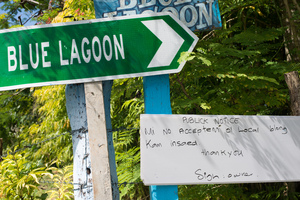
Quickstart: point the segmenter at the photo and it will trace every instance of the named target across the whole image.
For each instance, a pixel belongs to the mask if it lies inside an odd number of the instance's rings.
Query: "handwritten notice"
[[[140,132],[141,136],[140,140],[141,150],[141,177],[145,185],[174,185],[197,184],[242,183],[267,182],[279,182],[300,181],[300,117],[288,116],[244,116],[222,115],[151,115],[145,114],[140,116]]]

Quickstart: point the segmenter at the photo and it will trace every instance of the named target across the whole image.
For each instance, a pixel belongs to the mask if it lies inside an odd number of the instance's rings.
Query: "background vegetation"
[[[219,0],[223,26],[220,30],[197,32],[199,41],[193,53],[184,53],[180,59],[189,60],[181,73],[170,75],[172,109],[174,114],[215,114],[262,115],[290,115],[289,91],[284,81],[284,73],[299,70],[300,46],[299,26],[300,12],[299,5],[296,0]],[[72,199],[72,143],[69,122],[66,112],[65,101],[65,86],[53,86],[1,92],[0,97],[0,138],[3,138],[4,153],[0,167],[0,199]],[[125,131],[114,132],[117,168],[120,183],[129,182],[134,184],[120,185],[121,199],[148,199],[148,188],[143,186],[140,182],[139,171],[139,114],[144,113],[143,87],[142,78],[115,80],[112,91],[111,108],[112,125],[114,129],[126,128]],[[26,25],[27,19],[34,18],[38,24],[53,23],[94,18],[93,1],[89,0],[72,1],[54,0],[16,0],[12,1],[4,0],[1,9],[7,12],[0,15],[0,29]],[[179,193],[180,199],[188,200],[205,199],[298,199],[300,190],[296,184],[293,190],[285,183],[252,184],[212,185],[179,186]]]

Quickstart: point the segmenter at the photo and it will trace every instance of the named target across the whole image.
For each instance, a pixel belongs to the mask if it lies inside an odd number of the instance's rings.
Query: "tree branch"
[[[37,12],[32,14],[24,23],[25,24],[34,17],[40,16],[39,15],[41,11],[41,10]]]
[[[300,8],[299,4],[295,1],[297,0],[292,0],[296,7],[298,11],[299,12],[300,12]]]
[[[289,4],[288,0],[283,0],[283,2],[285,7],[286,13],[286,19],[283,20],[286,20],[288,27],[289,27],[287,31],[291,32],[289,34],[289,38],[292,41],[287,41],[288,43],[288,48],[292,48],[287,50],[290,52],[293,49],[299,50],[300,48],[299,40],[295,23],[294,22],[293,18]],[[300,59],[300,58],[297,54],[293,54],[292,56],[292,60],[297,61],[299,61]]]
[[[25,4],[26,2],[31,4],[34,5],[44,5],[34,0],[22,0],[20,4]]]
[[[52,0],[50,0],[48,5],[48,9],[49,11],[52,7]]]

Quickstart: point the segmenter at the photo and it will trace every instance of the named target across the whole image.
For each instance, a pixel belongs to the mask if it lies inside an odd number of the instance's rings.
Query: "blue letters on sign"
[[[220,28],[222,24],[221,25],[221,20],[218,3],[218,0],[94,0],[95,7],[99,7],[96,12],[96,17],[101,18],[119,16],[135,15],[137,14],[159,12],[164,12],[168,11],[173,13],[176,16],[188,27],[192,30],[202,30]]]

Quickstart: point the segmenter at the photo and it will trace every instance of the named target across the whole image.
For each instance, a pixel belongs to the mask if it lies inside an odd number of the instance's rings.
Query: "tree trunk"
[[[285,74],[285,80],[289,89],[290,97],[291,109],[293,117],[294,116],[300,116],[300,82],[299,75],[297,71],[293,71]]]
[[[286,73],[285,76],[285,80],[289,89],[290,99],[290,105],[293,117],[294,116],[300,116],[300,82],[299,75],[297,71],[291,71],[293,72]],[[286,192],[289,198],[289,199],[293,199],[295,191],[296,192],[298,192],[299,183],[287,183],[286,186]]]
[[[278,5],[283,8],[282,13],[283,18],[282,19],[282,26],[287,28],[284,37],[285,45],[286,61],[299,62],[300,60],[300,16],[299,18],[300,13],[300,9],[299,5],[296,0],[279,0]],[[298,72],[294,71],[285,74],[285,80],[288,86],[290,95],[291,110],[293,116],[300,116],[300,83],[299,76]],[[286,183],[286,193],[289,199],[293,199],[295,192],[299,192],[299,183]]]
[[[300,16],[299,18],[300,13],[300,9],[299,5],[296,0],[279,0],[279,4],[283,9],[282,15],[283,17],[282,22],[282,26],[287,28],[284,36],[285,44],[286,61],[299,62],[300,60]],[[298,72],[294,71],[295,72],[290,72],[285,74],[285,79],[289,89],[291,104],[291,110],[293,116],[300,116],[300,83],[299,76]],[[299,192],[299,183],[286,183],[286,191],[289,199],[293,199],[295,192]]]
[[[285,51],[287,59],[287,61],[296,61],[294,62],[300,61],[300,20],[299,14],[300,16],[300,10],[299,5],[296,0],[284,0],[279,2],[281,2],[281,7],[283,8],[282,17],[283,15],[282,22],[283,27],[288,27],[284,36],[285,42]]]

